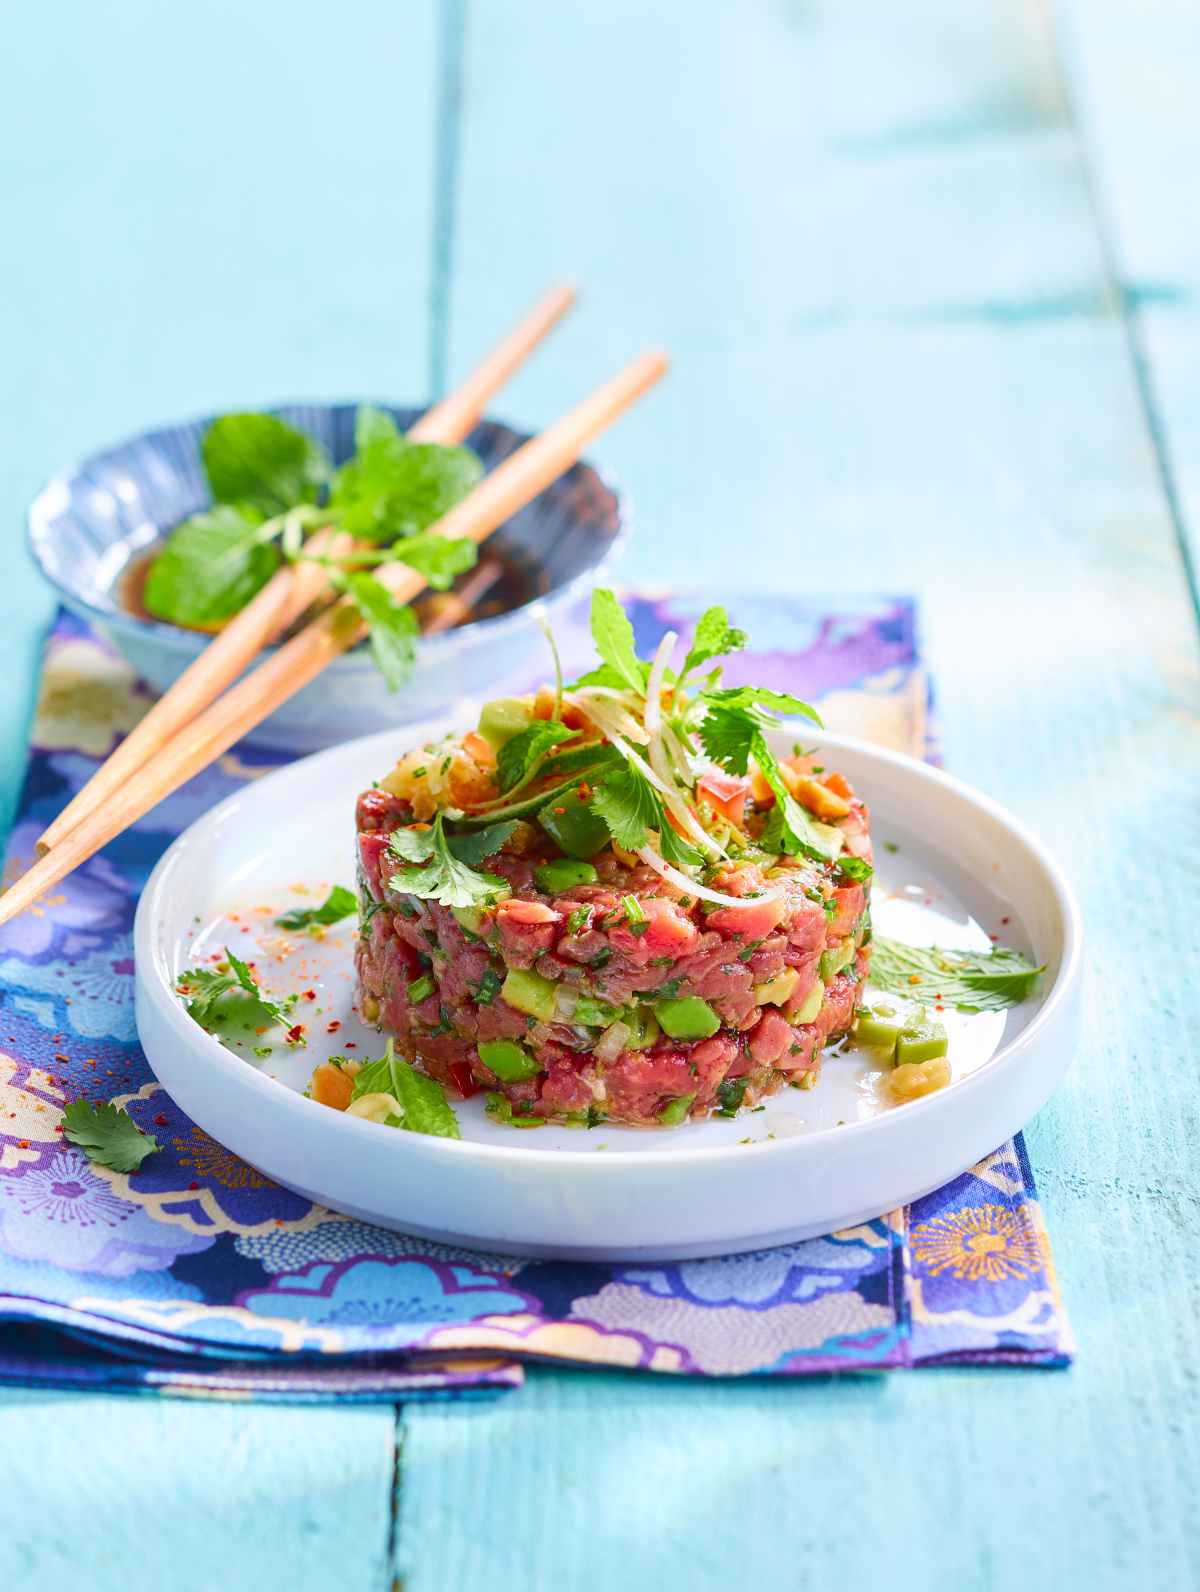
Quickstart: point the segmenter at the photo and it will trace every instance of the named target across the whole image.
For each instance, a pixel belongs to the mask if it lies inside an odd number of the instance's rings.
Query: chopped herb
[[[83,1151],[89,1160],[121,1173],[136,1172],[146,1157],[161,1147],[156,1139],[139,1128],[128,1112],[109,1103],[92,1104],[80,1098],[66,1105],[62,1115],[63,1137]]]
[[[745,1076],[724,1079],[717,1089],[718,1115],[731,1118],[736,1116],[742,1105],[748,1081]]]
[[[494,970],[489,966],[485,970],[475,991],[475,1001],[481,1005],[490,1005],[500,990],[502,981]]]
[[[567,935],[576,935],[585,931],[590,923],[593,909],[589,906],[585,905],[572,909],[567,920]]]
[[[985,952],[910,946],[878,936],[874,939],[869,980],[881,989],[912,995],[936,997],[963,1012],[1000,1011],[1021,1003],[1030,996],[1044,967],[1034,965],[1017,951],[997,946]]]
[[[365,908],[360,908],[360,917],[359,930],[360,938],[365,939],[369,937],[370,926],[376,914],[385,908],[385,902],[368,896],[366,900]]]
[[[335,885],[323,903],[317,908],[296,908],[275,919],[276,925],[287,930],[299,930],[331,925],[356,912],[357,902],[354,892],[340,885]]]
[[[868,881],[872,876],[874,871],[871,865],[863,859],[855,856],[843,856],[838,859],[836,864],[839,875],[860,883]]]
[[[409,983],[406,987],[407,1000],[412,1004],[417,1004],[424,1001],[435,993],[437,988],[436,982],[430,974],[426,973]]]
[[[891,854],[895,854],[899,852],[900,848],[896,843],[885,839],[882,843],[884,850]]]
[[[273,1046],[267,1044],[252,1047],[252,1054],[259,1058],[265,1058],[273,1054]]]
[[[635,896],[628,894],[622,897],[622,906],[625,919],[632,934],[639,937],[645,934],[649,927],[647,916],[641,904]]]

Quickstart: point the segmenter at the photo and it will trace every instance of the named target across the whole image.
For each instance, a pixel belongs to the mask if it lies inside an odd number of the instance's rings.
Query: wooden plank
[[[1181,1235],[1197,1202],[1195,1069],[1178,1042],[1198,1004],[1183,971],[1198,952],[1190,826],[1199,767],[1196,635],[1135,373],[1041,8],[1014,4],[750,8],[538,7],[519,30],[499,0],[479,0],[467,25],[451,331],[452,369],[500,303],[527,290],[530,259],[579,275],[589,296],[576,322],[513,391],[516,416],[536,422],[639,341],[663,340],[677,355],[673,382],[599,450],[634,495],[640,529],[626,572],[648,580],[916,590],[923,603],[952,766],[1029,817],[1061,855],[1081,893],[1092,949],[1086,1037],[1070,1081],[1028,1134],[1082,1355],[1067,1376],[980,1372],[800,1386],[684,1384],[538,1371],[522,1394],[489,1411],[426,1407],[405,1411],[405,1467],[397,1568],[410,1592],[493,1582],[559,1590],[690,1586],[926,1585],[933,1573],[959,1587],[1182,1585],[1200,1570],[1200,1543],[1189,1504],[1200,1412],[1196,1287]],[[1130,963],[1156,968],[1155,1005],[1128,997]],[[1167,866],[1147,869],[1171,816]]]
[[[329,1587],[380,1588],[387,1586],[387,1546],[393,1463],[393,1413],[390,1408],[285,1408],[8,1390],[0,1394],[0,1535],[4,1543],[5,1584],[13,1588],[119,1589],[141,1584],[188,1592],[230,1587],[287,1587],[298,1592],[325,1592]]]
[[[36,637],[51,605],[17,546],[24,506],[44,476],[75,458],[143,427],[206,410],[302,396],[422,400],[428,390],[437,38],[436,0],[400,7],[368,0],[337,20],[275,0],[173,8],[136,0],[113,9],[73,0],[8,17],[5,94],[0,102],[0,175],[11,232],[0,265],[7,405],[0,606],[0,822],[19,780]],[[171,1588],[383,1586],[390,1520],[394,1411],[295,1409],[9,1392],[0,1395],[0,1528],[7,1585],[119,1588],[140,1577]]]
[[[1093,198],[1105,234],[1112,271],[1121,288],[1147,403],[1153,420],[1161,470],[1171,497],[1193,588],[1200,605],[1200,400],[1194,375],[1200,355],[1200,248],[1191,200],[1200,163],[1200,116],[1196,110],[1196,85],[1200,68],[1200,12],[1178,0],[1150,0],[1134,9],[1109,1],[1060,0],[1058,11],[1067,82],[1087,139]]]

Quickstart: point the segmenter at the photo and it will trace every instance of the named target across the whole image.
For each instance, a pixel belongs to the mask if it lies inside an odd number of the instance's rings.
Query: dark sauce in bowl
[[[472,607],[469,622],[498,616],[524,606],[550,590],[549,577],[517,549],[505,547],[499,534],[490,540],[480,555],[479,563],[456,582],[450,594],[427,590],[414,600],[413,607],[424,630],[451,597],[451,593],[464,587],[485,560],[499,564],[499,575]],[[141,620],[165,624],[145,606],[144,595],[150,568],[165,544],[165,537],[130,560],[119,573],[114,583],[113,594],[118,607]],[[219,627],[176,626],[213,634]],[[303,626],[303,619],[292,626],[289,635]]]

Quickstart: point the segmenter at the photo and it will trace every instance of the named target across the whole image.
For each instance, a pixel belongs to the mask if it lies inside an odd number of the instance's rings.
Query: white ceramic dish
[[[464,1137],[457,1142],[398,1132],[314,1105],[300,1094],[316,1060],[351,1043],[360,1057],[380,1054],[383,1041],[351,1012],[353,922],[316,943],[306,936],[285,962],[272,917],[297,901],[296,884],[315,890],[353,881],[352,815],[355,796],[408,745],[450,727],[444,720],[351,742],[274,773],[216,807],[170,846],[145,888],[135,926],[138,1029],[152,1069],[177,1102],[205,1130],[276,1180],[341,1211],[422,1236],[494,1251],[589,1260],[686,1258],[764,1248],[852,1225],[908,1202],[961,1173],[1020,1129],[1047,1099],[1066,1071],[1076,1040],[1081,962],[1081,926],[1069,887],[1036,838],[997,805],[950,776],[911,759],[805,728],[869,800],[878,853],[874,913],[877,928],[915,943],[986,946],[989,930],[1047,965],[1036,997],[1005,1014],[947,1015],[955,1080],[947,1089],[907,1105],[882,1107],[879,1074],[854,1052],[829,1057],[813,1091],[786,1090],[757,1112],[659,1132],[606,1126],[591,1131],[553,1126],[522,1132],[491,1123],[479,1097],[455,1104]],[[302,1008],[312,1037],[306,1050],[279,1048],[266,1060],[240,1055],[197,1027],[172,991],[185,966],[226,943],[255,956],[273,993],[313,986],[318,998]]]

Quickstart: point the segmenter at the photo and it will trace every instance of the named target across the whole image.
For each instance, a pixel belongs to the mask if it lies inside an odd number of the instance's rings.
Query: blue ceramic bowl
[[[623,506],[614,488],[591,466],[580,462],[488,539],[525,597],[522,605],[422,641],[415,673],[401,691],[389,694],[365,649],[346,655],[269,717],[252,735],[260,743],[296,751],[311,751],[366,733],[427,718],[450,709],[461,698],[484,698],[526,686],[552,669],[534,613],[540,607],[569,640],[578,631],[572,614],[628,534]],[[144,434],[51,479],[35,498],[27,520],[32,554],[67,606],[106,635],[144,681],[161,693],[202,650],[209,637],[134,614],[119,598],[129,567],[164,534],[210,501],[198,450],[211,416]],[[273,411],[319,440],[337,464],[352,454],[356,404],[294,404]],[[483,421],[466,440],[490,470],[528,438],[498,421]],[[411,425],[421,412],[384,405],[403,429]]]

